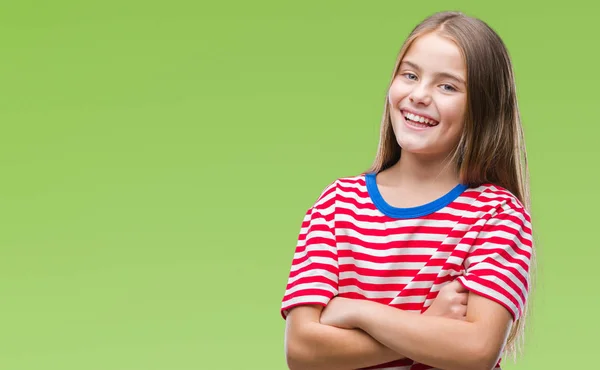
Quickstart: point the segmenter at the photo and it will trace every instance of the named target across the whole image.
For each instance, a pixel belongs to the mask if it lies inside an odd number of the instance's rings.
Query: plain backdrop
[[[46,1],[4,1],[0,8],[0,370],[109,370],[284,369],[283,324],[279,309],[302,217],[324,188],[338,177],[355,175],[367,169],[375,155],[385,92],[399,47],[413,27],[432,12],[457,9],[487,21],[504,39],[513,59],[531,169],[532,213],[539,266],[524,357],[515,364],[505,360],[505,370],[592,368],[597,361],[598,308],[597,286],[599,158],[597,14],[587,2],[463,1],[232,1],[210,2],[175,0],[167,2],[130,0]]]

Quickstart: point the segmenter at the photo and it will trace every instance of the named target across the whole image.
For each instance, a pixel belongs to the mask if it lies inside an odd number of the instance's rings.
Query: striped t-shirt
[[[529,288],[529,269],[532,252],[532,236],[530,216],[516,197],[504,188],[488,183],[475,188],[459,185],[437,200],[421,206],[409,208],[397,208],[387,203],[378,190],[375,174],[369,173],[353,177],[340,178],[326,188],[307,212],[302,223],[281,308],[281,314],[285,319],[289,309],[299,305],[314,304],[325,306],[335,296],[374,301],[408,311],[423,312],[430,306],[443,286],[456,278],[469,289],[502,305],[517,319],[523,312]],[[427,366],[405,359],[374,367],[380,369],[408,370],[431,369]]]

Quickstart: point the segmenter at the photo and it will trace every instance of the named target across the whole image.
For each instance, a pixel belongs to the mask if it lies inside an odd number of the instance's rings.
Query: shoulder
[[[486,208],[493,216],[499,214],[508,214],[519,215],[524,218],[525,218],[528,223],[531,220],[529,211],[525,207],[521,201],[510,191],[504,187],[495,184],[485,183],[480,186],[468,189],[467,192],[475,201],[479,207]]]
[[[341,192],[346,192],[353,189],[360,189],[366,187],[365,173],[362,174],[336,178],[330,182],[322,189],[313,206],[313,208],[318,208],[330,205]]]
[[[481,230],[481,236],[482,240],[500,242],[506,246],[510,246],[515,243],[520,246],[518,249],[529,256],[533,247],[533,231],[531,217],[529,213],[525,208],[522,203],[515,195],[505,188],[494,184],[484,184],[476,188],[469,189],[477,194],[476,200],[477,206],[482,212],[481,217],[485,220]]]

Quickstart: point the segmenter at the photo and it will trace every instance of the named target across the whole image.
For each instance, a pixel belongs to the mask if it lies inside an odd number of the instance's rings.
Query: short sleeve
[[[530,283],[530,269],[533,251],[533,242],[530,216],[517,201],[508,201],[486,222],[475,241],[465,260],[465,274],[458,279],[466,288],[478,294],[494,301],[502,305],[511,313],[514,320],[518,319],[522,314],[526,304]]]
[[[329,302],[338,292],[338,269],[337,250],[334,227],[335,205],[335,183],[328,186],[322,193],[318,200],[306,213],[303,219],[294,254],[286,288],[281,307],[281,314],[285,320],[290,309],[302,305],[317,305],[326,306]]]

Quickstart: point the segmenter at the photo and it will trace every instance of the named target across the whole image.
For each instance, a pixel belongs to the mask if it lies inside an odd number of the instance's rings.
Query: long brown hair
[[[459,143],[448,161],[456,166],[461,183],[473,187],[486,183],[491,183],[505,188],[515,195],[529,212],[530,206],[529,179],[524,136],[517,101],[513,69],[510,57],[503,41],[494,30],[481,20],[467,16],[460,12],[439,12],[427,18],[414,28],[402,46],[396,61],[390,85],[396,75],[400,64],[409,47],[418,37],[428,33],[435,32],[454,41],[461,50],[467,66],[467,107],[464,128]],[[391,124],[389,102],[386,95],[384,112],[381,124],[379,145],[374,162],[368,171],[377,173],[390,167],[400,159],[401,149],[396,140]],[[505,353],[516,355],[522,348],[524,324],[528,310],[526,306],[523,314],[512,326],[505,348]],[[535,252],[531,261],[530,277],[535,266]]]

